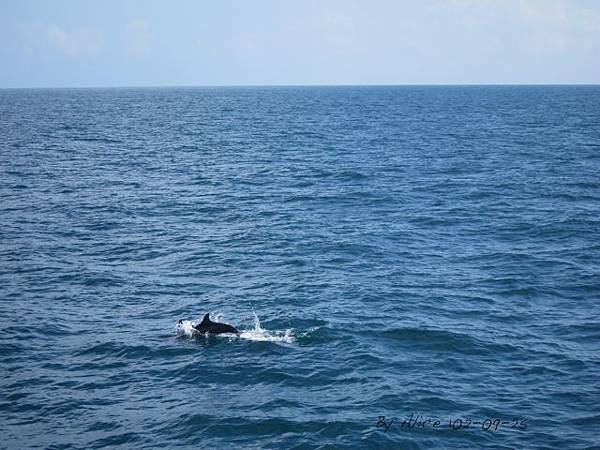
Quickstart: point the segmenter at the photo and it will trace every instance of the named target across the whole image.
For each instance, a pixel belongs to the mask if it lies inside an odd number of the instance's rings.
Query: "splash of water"
[[[195,336],[199,334],[193,327],[196,325],[196,321],[183,320],[177,324],[175,330],[177,334],[183,336],[187,337],[191,337]]]
[[[279,330],[267,330],[262,327],[259,319],[256,313],[253,311],[254,319],[254,328],[244,330],[240,330],[239,338],[254,341],[280,342],[285,343],[293,343],[294,341],[293,329]],[[190,338],[202,335],[193,327],[199,322],[197,321],[184,320],[176,325],[176,334]],[[234,337],[230,334],[223,334],[215,336],[219,337]],[[220,319],[221,315],[216,313],[215,317]]]
[[[271,330],[266,330],[261,327],[260,321],[256,313],[253,313],[254,317],[254,328],[249,330],[241,330],[240,338],[256,341],[282,342],[286,343],[290,343],[294,342],[294,338],[292,329],[269,331]]]

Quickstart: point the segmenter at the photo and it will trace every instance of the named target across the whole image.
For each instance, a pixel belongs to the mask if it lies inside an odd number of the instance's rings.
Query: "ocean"
[[[95,449],[105,448],[388,449],[597,449],[600,439],[600,86],[350,86],[346,87],[293,87],[34,89],[0,90],[0,448]],[[240,335],[204,336],[191,329],[208,311],[213,319],[239,327]]]

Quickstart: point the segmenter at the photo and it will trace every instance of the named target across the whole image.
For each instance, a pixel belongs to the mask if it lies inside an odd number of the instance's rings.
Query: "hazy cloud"
[[[349,1],[344,2],[310,2],[304,14],[295,16],[281,22],[277,30],[280,34],[283,41],[287,41],[304,47],[308,46],[313,49],[335,54],[350,55],[360,53],[368,49],[368,36],[369,28],[368,17],[362,13],[360,6]]]
[[[37,51],[39,50],[48,51],[71,57],[94,57],[100,53],[102,49],[104,41],[104,36],[101,30],[95,28],[83,27],[79,27],[71,29],[66,29],[56,24],[38,24],[34,25],[25,25],[21,27],[21,31],[24,45],[27,51]]]
[[[148,20],[144,18],[137,18],[126,24],[126,38],[127,40],[126,45],[130,52],[140,55],[145,54],[150,50],[152,37],[150,24]]]
[[[521,38],[519,50],[524,46],[535,52],[562,52],[587,48],[600,47],[600,11],[598,2],[567,0],[447,0],[435,2],[436,7],[447,15],[453,15],[464,25],[484,31],[488,30],[493,33],[497,29],[511,31],[513,35]]]

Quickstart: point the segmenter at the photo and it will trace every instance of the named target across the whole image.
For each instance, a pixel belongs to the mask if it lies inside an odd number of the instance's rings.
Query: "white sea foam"
[[[240,338],[256,341],[282,342],[286,343],[290,343],[294,342],[293,329],[279,330],[266,330],[262,328],[258,316],[254,312],[254,328],[247,330],[241,330]]]
[[[254,328],[240,330],[239,338],[254,341],[263,341],[272,342],[293,343],[294,341],[294,334],[292,329],[280,330],[267,330],[262,328],[258,316],[254,312]],[[194,337],[203,335],[193,327],[201,321],[184,320],[177,324],[176,329],[177,334],[186,337]],[[215,337],[226,337],[231,338],[236,336],[230,334],[222,334]],[[221,321],[221,315],[219,314],[215,314],[215,321]]]
[[[176,331],[178,335],[189,337],[193,337],[195,335],[200,334],[193,327],[198,323],[194,321],[184,320],[180,322],[179,322],[176,327]]]

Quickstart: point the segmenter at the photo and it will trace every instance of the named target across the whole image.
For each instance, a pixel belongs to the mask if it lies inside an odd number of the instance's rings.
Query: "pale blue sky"
[[[361,84],[600,83],[600,0],[358,0],[262,0],[232,1],[66,0],[0,0],[0,87],[36,87],[318,84]]]

